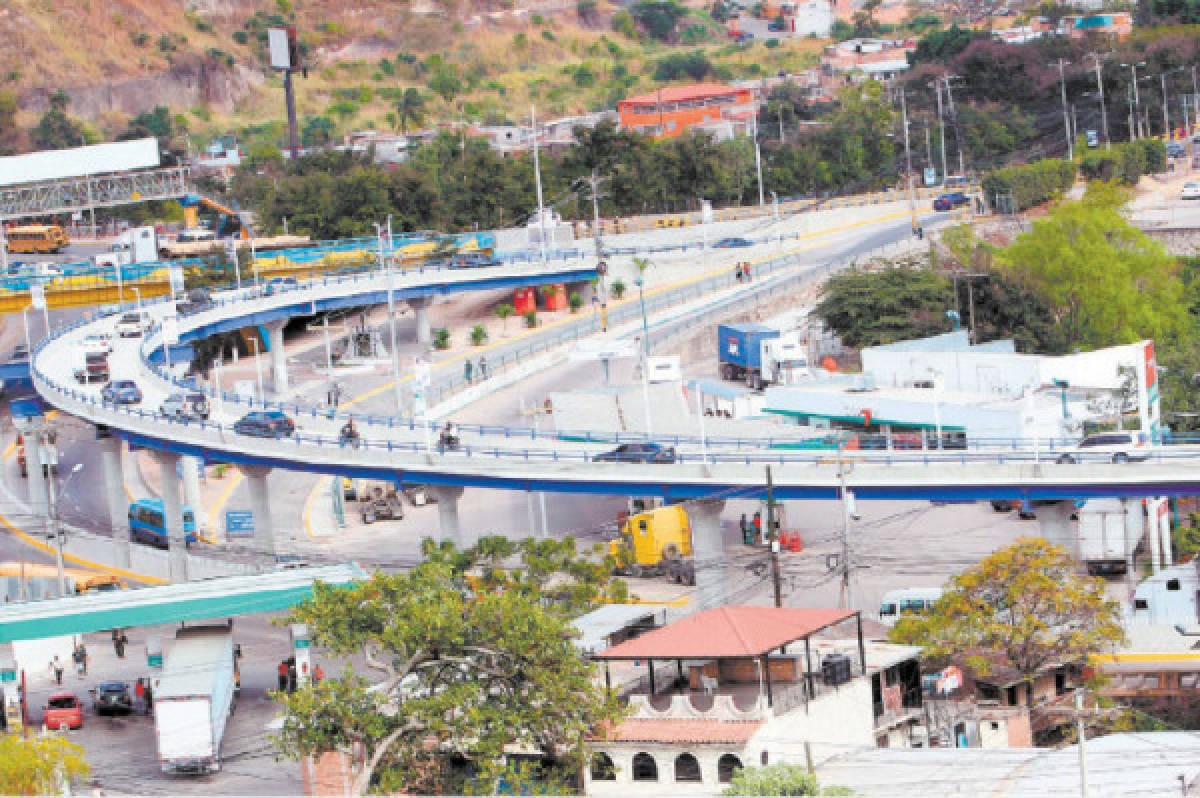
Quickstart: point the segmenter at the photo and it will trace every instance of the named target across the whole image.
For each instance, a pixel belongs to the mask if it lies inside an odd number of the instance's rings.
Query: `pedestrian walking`
[[[737,263],[735,270],[735,280],[740,283],[742,281],[743,277],[742,267],[741,263]]]
[[[125,655],[125,650],[128,640],[123,632],[118,632],[116,637],[114,640],[114,650],[118,658],[123,659]]]
[[[315,668],[313,673],[313,677],[314,685],[320,683],[324,678],[324,674],[323,670],[318,663]]]
[[[87,674],[87,653],[85,647],[81,641],[75,648],[73,652],[73,659],[77,674],[81,678]]]
[[[289,693],[294,693],[297,687],[298,677],[295,658],[290,656],[287,661],[287,689]]]
[[[756,511],[753,516],[752,524],[754,528],[756,540],[761,541],[762,539],[762,520],[760,511]]]
[[[144,694],[146,709],[146,714],[150,714],[153,708],[153,692],[151,679],[147,678],[145,683]]]
[[[481,380],[486,380],[488,377],[488,369],[486,356],[481,356],[479,362],[479,372]]]
[[[134,691],[135,705],[140,711],[145,712],[145,686],[144,679],[139,677],[136,682]]]
[[[751,282],[751,275],[750,264],[746,261],[742,266],[743,274],[746,282]]]
[[[743,543],[750,546],[753,542],[752,533],[752,527],[748,519],[747,514],[743,513],[739,521],[739,529],[743,539]]]
[[[278,677],[278,691],[283,692],[287,689],[288,683],[288,665],[286,660],[281,660],[281,661],[277,669]]]
[[[64,666],[57,654],[56,653],[50,663],[50,668],[55,676],[56,684],[61,685],[64,670]]]
[[[464,363],[464,381],[469,384],[472,382],[473,368],[473,364],[468,358]]]

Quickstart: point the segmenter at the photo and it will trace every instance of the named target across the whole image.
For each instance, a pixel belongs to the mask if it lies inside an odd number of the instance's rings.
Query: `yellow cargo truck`
[[[620,538],[609,543],[609,552],[617,561],[616,573],[636,577],[666,575],[673,581],[694,585],[694,567],[692,561],[692,539],[689,519],[682,505],[669,505],[630,516],[620,529]]]

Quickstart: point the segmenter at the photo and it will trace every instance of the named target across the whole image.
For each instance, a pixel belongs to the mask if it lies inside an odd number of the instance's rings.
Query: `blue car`
[[[743,237],[727,237],[719,240],[713,244],[714,248],[741,248],[753,246],[753,242]]]
[[[233,425],[234,432],[241,435],[265,438],[279,438],[288,437],[293,434],[295,427],[294,422],[283,413],[279,411],[254,411],[245,415]]]
[[[106,383],[101,392],[101,397],[103,401],[119,405],[139,404],[143,398],[142,392],[132,380],[117,380]]]

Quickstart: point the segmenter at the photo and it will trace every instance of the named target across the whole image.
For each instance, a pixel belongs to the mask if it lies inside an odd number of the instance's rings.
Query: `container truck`
[[[237,653],[230,626],[201,626],[180,628],[166,658],[162,676],[154,680],[153,699],[157,745],[162,772],[204,773],[219,770],[222,737],[239,688],[239,679],[236,658]]]
[[[768,384],[787,383],[796,371],[808,368],[807,347],[797,332],[782,333],[778,330],[761,324],[732,324],[718,326],[718,356],[721,378],[733,381],[744,381],[753,390],[760,390]]]
[[[1088,500],[1078,509],[1078,537],[1079,559],[1086,567],[1090,574],[1123,574],[1127,572],[1130,562],[1146,531],[1142,501],[1105,498]]]

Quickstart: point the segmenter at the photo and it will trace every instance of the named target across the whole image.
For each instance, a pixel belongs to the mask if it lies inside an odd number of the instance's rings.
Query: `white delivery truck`
[[[1126,500],[1114,498],[1090,499],[1078,509],[1078,536],[1079,558],[1090,574],[1126,574],[1135,551],[1141,542],[1146,530],[1143,503],[1139,500]]]
[[[180,628],[166,657],[162,676],[153,681],[153,699],[157,744],[162,771],[204,773],[218,770],[220,766],[220,748],[227,720],[232,711],[239,683],[235,646],[230,626],[203,626]]]

